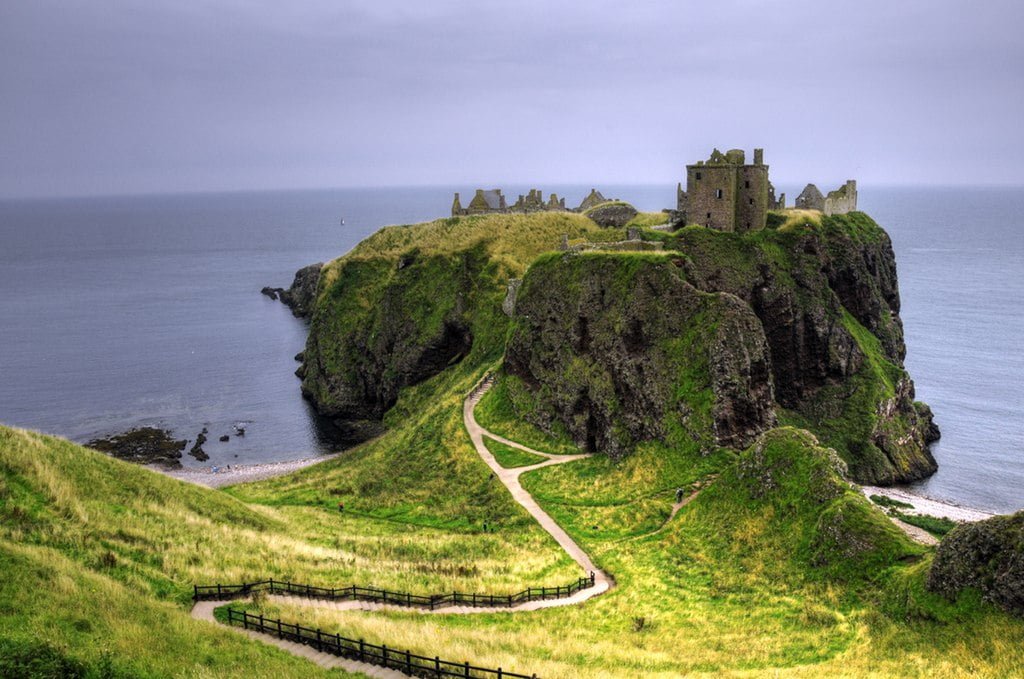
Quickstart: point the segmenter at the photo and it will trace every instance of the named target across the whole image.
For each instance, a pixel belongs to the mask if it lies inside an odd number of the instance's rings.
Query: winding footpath
[[[492,376],[485,376],[464,403],[463,410],[465,427],[477,452],[496,476],[509,490],[513,498],[531,514],[542,528],[551,535],[567,554],[588,574],[593,573],[595,585],[566,599],[532,602],[537,608],[573,604],[585,601],[608,590],[614,581],[608,574],[596,567],[589,556],[536,502],[522,486],[519,479],[522,474],[545,467],[590,457],[590,454],[568,455],[554,455],[538,451],[488,431],[476,422],[474,411],[476,405],[492,384]],[[544,462],[528,466],[508,469],[501,466],[484,444],[484,435],[501,443],[544,458]]]
[[[494,382],[488,374],[477,385],[463,403],[464,424],[476,451],[513,497],[588,575],[593,574],[594,585],[565,598],[530,601],[510,607],[486,607],[452,606],[434,609],[414,608],[364,601],[329,601],[290,595],[270,595],[267,599],[330,609],[374,611],[385,610],[417,611],[425,615],[440,614],[507,613],[574,605],[584,602],[609,590],[615,582],[608,574],[596,566],[588,554],[545,512],[522,486],[519,479],[522,474],[538,469],[590,457],[590,454],[558,455],[538,451],[486,430],[475,420],[474,407]],[[351,672],[359,672],[374,678],[390,679],[407,676],[398,671],[321,652],[311,647],[254,631],[231,627],[236,632],[277,647],[327,668],[341,668]],[[544,458],[543,462],[528,466],[509,469],[502,467],[485,445],[484,436],[504,444]],[[196,601],[191,612],[193,618],[218,624],[213,611],[231,600]],[[666,525],[682,507],[695,497],[696,492],[674,506]]]

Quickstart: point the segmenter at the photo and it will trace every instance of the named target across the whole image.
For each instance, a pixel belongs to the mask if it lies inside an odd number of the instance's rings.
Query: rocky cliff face
[[[557,419],[582,448],[620,456],[629,452],[638,440],[666,439],[671,431],[682,428],[693,438],[706,439],[706,444],[743,447],[775,423],[768,347],[761,326],[749,307],[728,293],[702,293],[685,280],[678,263],[664,256],[597,254],[550,256],[532,266],[517,297],[515,320],[506,351],[505,370],[539,395],[540,407],[531,415],[537,425],[548,430]]]
[[[720,445],[739,446],[774,422],[770,413],[778,411],[783,421],[810,429],[842,454],[854,480],[882,484],[912,480],[932,474],[937,467],[927,447],[938,435],[927,406],[915,403],[913,384],[903,368],[904,347],[894,257],[888,235],[865,215],[855,214],[827,218],[819,225],[738,235],[694,227],[681,230],[664,245],[675,252],[678,281],[653,280],[645,267],[633,269],[622,256],[618,265],[596,266],[587,258],[546,261],[528,272],[516,306],[517,321],[507,350],[506,368],[542,404],[538,411],[563,424],[583,445],[619,454],[640,440],[665,439],[664,404],[674,370],[690,370],[690,353],[669,358],[657,355],[658,342],[686,335],[686,319],[700,312],[669,289],[678,284],[716,300],[715,309],[732,309],[700,323],[706,334],[700,340],[714,388],[715,438]],[[640,337],[639,353],[647,355],[638,369],[623,360],[631,337]],[[595,345],[593,327],[607,328],[608,341]],[[592,341],[580,344],[584,327]],[[558,352],[547,345],[563,341]],[[631,373],[644,376],[639,385]]]
[[[265,287],[260,291],[272,299],[279,300],[289,307],[296,317],[306,318],[311,315],[316,299],[318,285],[323,263],[318,263],[304,267],[296,272],[290,289]]]
[[[338,263],[332,273],[328,296],[313,315],[301,372],[303,393],[315,403],[319,412],[330,418],[352,439],[361,439],[379,433],[379,420],[397,399],[399,390],[436,374],[466,355],[473,344],[469,303],[483,260],[469,252],[452,257],[410,258],[397,261],[377,260]]]
[[[357,437],[374,432],[402,389],[445,370],[471,352],[483,352],[491,362],[505,353],[505,367],[517,398],[531,406],[521,416],[550,431],[564,427],[581,447],[622,457],[644,442],[741,448],[778,422],[810,430],[844,459],[854,480],[882,484],[920,479],[936,470],[927,446],[938,434],[927,406],[915,402],[913,383],[903,368],[904,346],[894,257],[888,235],[864,214],[853,213],[740,235],[689,226],[671,235],[647,231],[644,237],[662,240],[661,253],[538,254],[553,249],[563,234],[600,239],[608,235],[583,216],[564,214],[439,221],[418,227],[384,230],[322,271],[302,369],[303,390],[321,413],[347,424]],[[509,294],[508,279],[521,277],[521,287]]]

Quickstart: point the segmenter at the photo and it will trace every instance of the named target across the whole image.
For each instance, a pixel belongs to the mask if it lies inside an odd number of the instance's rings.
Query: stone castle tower
[[[685,193],[678,187],[678,209],[686,214],[687,223],[699,224],[719,230],[744,232],[766,228],[767,209],[776,207],[770,204],[770,198],[773,193],[768,178],[768,166],[763,163],[763,149],[754,149],[753,164],[746,164],[744,150],[733,149],[724,154],[715,148],[708,160],[687,166],[687,188]]]

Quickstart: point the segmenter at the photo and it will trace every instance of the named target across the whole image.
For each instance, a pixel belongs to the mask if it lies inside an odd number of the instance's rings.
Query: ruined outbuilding
[[[560,211],[583,212],[609,201],[597,190],[593,189],[577,208],[567,208],[565,199],[552,192],[546,201],[541,190],[535,188],[529,190],[527,194],[519,194],[517,199],[513,204],[509,205],[501,189],[477,189],[473,199],[465,208],[462,206],[459,192],[454,193],[451,216],[460,216],[486,214],[519,213],[528,213],[544,211]]]
[[[833,191],[826,196],[812,183],[807,185],[796,200],[795,207],[802,209],[809,209],[822,211],[825,215],[842,214],[857,210],[857,189],[855,180],[848,180],[844,185]]]

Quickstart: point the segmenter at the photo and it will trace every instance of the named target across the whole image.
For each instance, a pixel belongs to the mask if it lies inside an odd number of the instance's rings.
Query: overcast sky
[[[763,146],[776,184],[812,181],[828,187],[852,176],[864,183],[1024,183],[1024,4],[1019,0],[950,1],[766,2],[739,0],[644,2],[516,2],[206,0],[0,0],[0,195],[11,196],[418,184],[499,185],[503,183],[673,183],[684,178],[683,166],[719,148]]]

